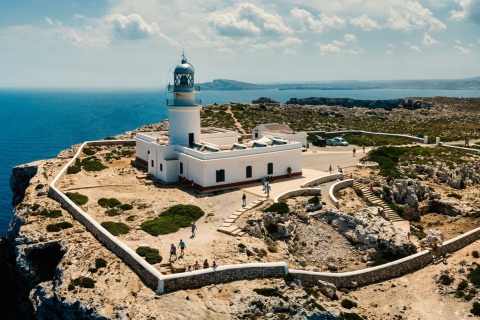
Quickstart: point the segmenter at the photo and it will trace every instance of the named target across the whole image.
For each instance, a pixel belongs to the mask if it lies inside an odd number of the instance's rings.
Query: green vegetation
[[[457,289],[458,290],[463,290],[467,288],[468,286],[468,282],[466,280],[463,280],[458,284]]]
[[[95,284],[95,281],[92,279],[88,277],[81,277],[74,279],[70,284],[70,285],[77,286],[85,288],[94,288]],[[71,287],[69,285],[69,291]]]
[[[80,206],[86,204],[88,201],[88,197],[84,195],[80,194],[76,192],[72,193],[70,192],[66,192],[65,195],[76,204]]]
[[[34,212],[33,211],[32,216],[36,216],[38,215],[43,216],[47,218],[56,218],[62,216],[62,214],[61,210],[54,210],[50,211],[46,209],[44,209],[39,212]]]
[[[287,204],[284,202],[277,202],[279,203],[275,203],[268,207],[269,208],[264,209],[264,212],[275,212],[281,214],[285,214],[289,212],[289,208]]]
[[[121,204],[122,203],[118,200],[114,198],[106,199],[108,198],[101,198],[98,200],[98,204],[101,206],[106,208],[107,207],[112,208]]]
[[[355,313],[342,313],[341,315],[341,319],[344,320],[363,320],[363,318],[357,314]]]
[[[426,232],[425,234],[423,225],[418,222],[411,222],[411,234],[415,236],[420,240],[426,237]]]
[[[177,231],[181,228],[184,228],[190,226],[192,222],[197,220],[204,215],[203,210],[197,206],[193,205],[184,205],[180,204],[171,207],[164,212],[160,213],[159,217],[152,220],[145,221],[141,225],[142,230],[154,236],[165,234],[173,233]]]
[[[43,184],[38,184],[35,188],[35,190],[39,190],[43,189],[45,185]]]
[[[316,309],[320,311],[326,311],[326,309],[322,306],[316,302],[316,300],[312,298],[313,299],[309,299],[306,303],[308,309]]]
[[[478,316],[480,316],[480,303],[476,301],[474,303],[473,301],[472,309],[470,311],[473,315]]]
[[[145,246],[141,246],[136,249],[136,253],[141,256],[144,257],[147,262],[151,264],[155,264],[159,263],[163,260],[162,256],[159,255],[159,253],[158,249],[153,248]]]
[[[93,149],[89,149],[91,148],[84,147],[83,149],[83,153],[88,156],[91,156],[95,154],[97,152]]]
[[[114,208],[107,210],[106,213],[108,216],[116,216],[120,214],[118,210]]]
[[[96,269],[105,268],[107,265],[107,261],[105,259],[101,258],[97,258],[95,261],[95,267]]]
[[[468,280],[474,285],[477,287],[480,287],[480,267],[477,263],[475,269],[470,270],[469,274],[467,276]]]
[[[273,253],[278,252],[278,248],[276,242],[270,239],[271,238],[266,238],[266,242],[268,251]]]
[[[293,282],[295,280],[295,276],[292,274],[290,273],[285,274],[283,276],[283,280],[288,283]]]
[[[341,306],[347,309],[351,309],[352,308],[357,307],[357,303],[348,299],[344,299],[343,301],[342,299]]]
[[[56,232],[73,227],[73,226],[71,223],[67,222],[61,222],[59,223],[46,225],[48,226],[46,228],[48,232]]]
[[[472,256],[475,258],[479,258],[480,256],[479,252],[477,250],[473,250],[475,251],[472,251]]]
[[[109,232],[113,235],[116,236],[121,234],[125,234],[129,232],[131,230],[130,229],[126,224],[119,222],[115,222],[107,221],[101,223],[102,227],[103,227]]]
[[[439,280],[442,285],[449,285],[453,282],[453,278],[449,277],[449,276],[445,274],[440,276]]]
[[[84,170],[89,171],[100,171],[104,169],[108,168],[108,167],[104,165],[95,157],[90,157],[82,160],[81,161],[81,165]]]
[[[136,217],[135,215],[130,215],[132,216],[129,216],[125,219],[128,221],[135,221]]]
[[[119,207],[121,210],[126,211],[133,209],[133,206],[130,204],[121,204]]]

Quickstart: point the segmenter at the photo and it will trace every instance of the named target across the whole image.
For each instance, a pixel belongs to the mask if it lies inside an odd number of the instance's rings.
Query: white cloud
[[[292,34],[292,30],[286,26],[279,15],[270,13],[259,7],[251,3],[242,3],[238,5],[230,8],[226,12],[212,13],[208,20],[212,29],[220,35],[234,37],[242,37],[258,35],[263,33],[281,35]]]
[[[330,43],[331,44],[322,45],[324,44],[318,44],[317,46],[319,47],[321,56],[322,55],[339,54],[342,52],[341,48],[335,45]]]
[[[288,55],[295,55],[299,53],[295,50],[289,49],[285,49],[283,52],[283,54]]]
[[[74,45],[78,47],[99,47],[106,46],[109,42],[108,38],[104,36],[98,35],[93,35],[87,32],[83,32],[73,29],[69,29],[62,32],[57,32],[58,36],[59,36],[68,41]]]
[[[359,55],[364,54],[364,49],[359,47],[355,47],[357,48],[354,48],[347,50],[347,52],[353,55]]]
[[[453,0],[457,3],[461,10],[454,10],[450,11],[450,15],[451,19],[460,21],[463,20],[468,20],[480,25],[480,1],[476,0]]]
[[[345,27],[346,23],[345,20],[335,15],[331,16],[327,16],[326,14],[322,13],[319,14],[319,19],[315,19],[315,18],[309,11],[296,7],[290,11],[290,14],[299,21],[302,26],[304,31],[308,30],[317,33],[321,33],[333,28],[337,29]]]
[[[44,17],[45,22],[49,25],[52,26],[62,26],[62,22],[58,20],[54,20],[48,17]]]
[[[350,19],[349,23],[358,28],[365,31],[368,31],[380,29],[380,26],[375,20],[371,19],[366,15],[362,15],[362,16]]]
[[[425,31],[424,36],[422,42],[425,46],[431,46],[435,45],[440,43],[436,40],[430,35],[426,32]]]
[[[343,39],[347,42],[351,42],[356,43],[357,41],[357,37],[355,35],[351,34],[345,34]]]
[[[130,14],[126,16],[119,14],[114,14],[106,17],[106,21],[111,23],[113,27],[113,32],[116,37],[123,39],[132,40],[145,39],[160,33],[160,29],[156,23],[149,24],[138,14]]]
[[[459,53],[464,55],[468,55],[471,54],[471,50],[462,46],[462,42],[459,40],[457,40],[455,41],[456,45],[454,47],[458,54]]]
[[[422,50],[417,46],[412,45],[408,47],[414,52],[417,53],[422,53]]]
[[[336,40],[332,41],[333,44],[337,46],[344,46],[345,44],[344,42]]]

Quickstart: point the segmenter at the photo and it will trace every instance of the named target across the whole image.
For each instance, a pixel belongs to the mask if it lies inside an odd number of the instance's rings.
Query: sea
[[[11,203],[12,197],[9,181],[13,167],[38,160],[56,157],[59,152],[83,141],[100,139],[135,129],[145,124],[155,123],[166,119],[168,115],[165,103],[166,94],[165,90],[159,89],[140,90],[112,89],[0,89],[0,223],[0,236],[6,235],[13,212]],[[233,102],[248,103],[260,97],[267,97],[282,103],[292,98],[319,97],[365,99],[390,99],[410,97],[431,97],[436,96],[459,97],[480,97],[480,90],[427,90],[393,89],[343,90],[285,90],[270,89],[266,90],[203,91],[196,96],[201,99],[203,105]]]

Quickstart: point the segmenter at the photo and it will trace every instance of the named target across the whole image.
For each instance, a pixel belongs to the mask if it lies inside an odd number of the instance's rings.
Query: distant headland
[[[346,80],[344,81],[324,81],[300,83],[301,82],[286,83],[256,84],[226,79],[216,79],[211,82],[207,82],[199,84],[203,90],[252,90],[267,89],[290,90],[348,90],[391,89],[418,89],[441,90],[480,90],[480,77],[475,77],[466,79],[452,79],[446,80],[442,79],[436,80],[389,80],[367,81]]]

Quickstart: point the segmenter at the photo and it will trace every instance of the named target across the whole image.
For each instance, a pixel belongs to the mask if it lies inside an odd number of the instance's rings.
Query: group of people
[[[177,248],[181,249],[180,250],[180,257],[183,257],[185,253],[186,246],[184,241],[182,240],[184,239],[180,239],[178,246],[176,246],[173,244],[171,244],[170,251],[170,255],[169,260],[172,261],[172,257],[175,256],[175,260],[178,259],[177,254]],[[195,222],[192,222],[191,228],[191,232],[192,234],[190,238],[194,238],[195,236],[195,232],[197,229]]]
[[[267,195],[268,198],[271,190],[270,182],[274,181],[273,180],[273,177],[265,176],[267,177],[263,176],[261,181],[262,183],[264,193],[268,194]]]
[[[188,265],[186,269],[185,268],[185,272],[189,272],[202,269],[198,261],[197,259],[195,262],[196,263],[192,265]],[[209,264],[208,259],[205,259],[203,263],[203,269],[207,269],[211,267],[215,271],[218,266],[216,262],[214,260],[213,263],[211,265]]]

